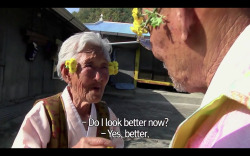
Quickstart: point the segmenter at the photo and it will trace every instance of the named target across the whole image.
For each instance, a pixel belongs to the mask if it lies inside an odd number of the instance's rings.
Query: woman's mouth
[[[93,90],[97,91],[101,90],[101,87],[97,86],[96,86],[92,88],[94,89]]]

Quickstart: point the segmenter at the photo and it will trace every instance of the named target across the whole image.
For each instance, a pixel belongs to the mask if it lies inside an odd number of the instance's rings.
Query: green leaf
[[[151,19],[150,22],[150,23],[153,27],[154,29],[157,25],[158,27],[162,22],[163,24],[162,18],[156,17],[155,17]]]

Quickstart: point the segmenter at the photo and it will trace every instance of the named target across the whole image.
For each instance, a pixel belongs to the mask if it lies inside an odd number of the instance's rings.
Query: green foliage
[[[158,26],[160,26],[161,23],[163,23],[163,20],[162,20],[165,16],[158,14],[156,9],[154,9],[154,11],[145,10],[145,12],[149,18],[148,19],[147,21],[142,24],[145,25],[150,24],[154,28]]]
[[[103,20],[105,21],[118,22],[129,23],[133,23],[133,18],[131,15],[132,9],[134,8],[81,8],[80,7],[79,12],[73,12],[72,15],[79,19],[80,22],[85,23],[94,23],[98,21],[99,21],[101,13],[102,15],[103,13]]]

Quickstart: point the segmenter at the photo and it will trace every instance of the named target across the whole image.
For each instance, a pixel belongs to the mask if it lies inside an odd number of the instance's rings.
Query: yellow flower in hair
[[[116,75],[118,72],[118,62],[116,61],[112,61],[114,62],[109,62],[109,75]]]
[[[65,63],[65,67],[69,69],[69,71],[71,74],[75,72],[76,72],[77,66],[77,64],[76,59],[72,58],[71,59],[66,61]]]
[[[108,66],[109,71],[109,75],[114,75],[114,67],[112,62],[109,62],[109,68]]]
[[[117,61],[113,61],[114,69],[114,74],[115,76],[118,72],[118,62]]]
[[[137,8],[133,8],[132,13],[133,19],[134,17],[133,27],[130,27],[131,31],[135,33],[139,36],[143,36],[141,35],[148,33],[148,26],[150,25],[154,28],[158,26],[160,26],[160,24],[164,23],[162,19],[166,17],[157,13],[157,9],[156,8],[152,11],[146,10],[145,11],[146,14],[142,14],[140,10]],[[147,15],[148,17],[149,18],[145,21],[143,20],[143,16],[144,16]]]
[[[133,8],[132,11],[132,15],[136,15],[137,17],[138,12],[138,8]]]

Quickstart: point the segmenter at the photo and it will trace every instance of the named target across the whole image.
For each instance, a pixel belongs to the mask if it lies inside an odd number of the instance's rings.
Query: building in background
[[[153,56],[152,51],[148,50],[142,46],[137,40],[136,34],[131,31],[130,27],[134,25],[131,23],[127,23],[113,22],[103,21],[102,14],[99,21],[95,23],[84,23],[85,26],[91,31],[100,33],[104,38],[108,38],[111,43],[113,49],[112,54],[112,60],[118,61],[119,65],[119,71],[117,75],[111,77],[111,84],[115,85],[116,88],[125,89],[132,89],[136,87],[138,83],[143,83],[159,85],[168,86],[172,86],[172,82],[167,73],[166,69],[163,68],[163,64]],[[144,36],[149,40],[150,35],[149,33]]]
[[[57,60],[57,53],[61,43],[66,39],[75,33],[85,31],[89,31],[83,24],[73,17],[73,15],[63,8],[1,8],[0,11],[0,123],[1,123],[17,116],[21,113],[26,113],[32,105],[25,107],[20,105],[23,101],[34,98],[35,101],[38,96],[53,94],[62,91],[66,85],[66,83],[58,78],[55,71],[55,67]]]

